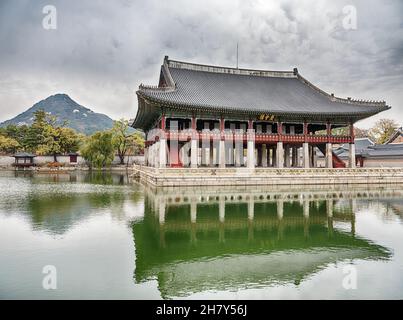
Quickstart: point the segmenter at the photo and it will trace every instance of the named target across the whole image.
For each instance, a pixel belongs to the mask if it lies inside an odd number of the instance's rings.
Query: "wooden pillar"
[[[165,114],[162,114],[160,122],[160,127],[164,132],[166,129],[166,119]]]

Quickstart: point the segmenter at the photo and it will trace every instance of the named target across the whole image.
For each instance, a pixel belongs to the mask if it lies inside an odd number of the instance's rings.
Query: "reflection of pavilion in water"
[[[182,296],[205,290],[221,290],[265,286],[275,283],[299,282],[310,275],[315,273],[330,263],[355,259],[387,259],[391,254],[387,249],[355,235],[355,207],[357,198],[364,199],[368,197],[396,197],[396,191],[390,190],[374,191],[364,188],[360,190],[333,189],[329,191],[318,188],[304,192],[286,190],[275,191],[268,189],[251,190],[223,189],[207,190],[177,189],[149,190],[145,199],[145,213],[144,220],[133,224],[133,229],[136,247],[136,261],[135,280],[139,282],[157,278],[162,297]],[[339,229],[335,225],[343,222],[343,230]],[[348,231],[343,231],[348,222]]]

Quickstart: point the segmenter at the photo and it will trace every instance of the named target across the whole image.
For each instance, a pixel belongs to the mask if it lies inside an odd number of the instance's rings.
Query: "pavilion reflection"
[[[221,290],[251,288],[270,285],[276,283],[299,283],[309,276],[317,272],[330,263],[360,259],[388,259],[392,255],[389,250],[355,234],[355,213],[358,209],[361,199],[374,198],[392,198],[401,192],[394,189],[374,190],[364,187],[357,189],[311,189],[304,191],[261,189],[252,190],[222,189],[169,189],[147,190],[145,197],[145,207],[144,220],[133,222],[133,231],[136,248],[135,282],[141,282],[157,278],[160,291],[164,298],[183,296],[206,290]]]

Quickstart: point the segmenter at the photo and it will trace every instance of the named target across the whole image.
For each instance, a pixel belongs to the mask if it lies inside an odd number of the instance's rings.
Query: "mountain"
[[[80,105],[65,94],[56,94],[45,99],[37,103],[24,112],[11,119],[0,124],[1,127],[6,126],[10,124],[21,125],[27,124],[28,125],[32,124],[34,117],[34,112],[35,112],[41,109],[50,114],[57,117],[57,123],[61,124],[67,120],[67,126],[74,129],[78,132],[86,134],[91,134],[95,132],[112,128],[113,124],[113,120],[104,114],[96,113],[90,109]]]

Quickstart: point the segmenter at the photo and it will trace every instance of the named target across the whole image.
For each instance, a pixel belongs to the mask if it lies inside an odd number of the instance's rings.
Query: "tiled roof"
[[[384,145],[378,145],[370,146],[365,150],[363,150],[362,155],[367,158],[370,157],[401,157],[403,160],[403,144],[386,144]]]
[[[313,85],[299,74],[297,70],[291,71],[263,71],[207,66],[169,60],[166,58],[162,67],[161,77],[165,86],[164,88],[141,86],[137,93],[141,97],[160,104],[191,107],[196,109],[205,108],[226,111],[243,111],[264,112],[274,114],[319,114],[367,117],[389,108],[384,101],[380,102],[345,99],[338,98],[328,94]]]
[[[32,158],[37,156],[35,155],[30,153],[24,152],[19,152],[15,154],[14,153],[13,157],[20,158]]]

